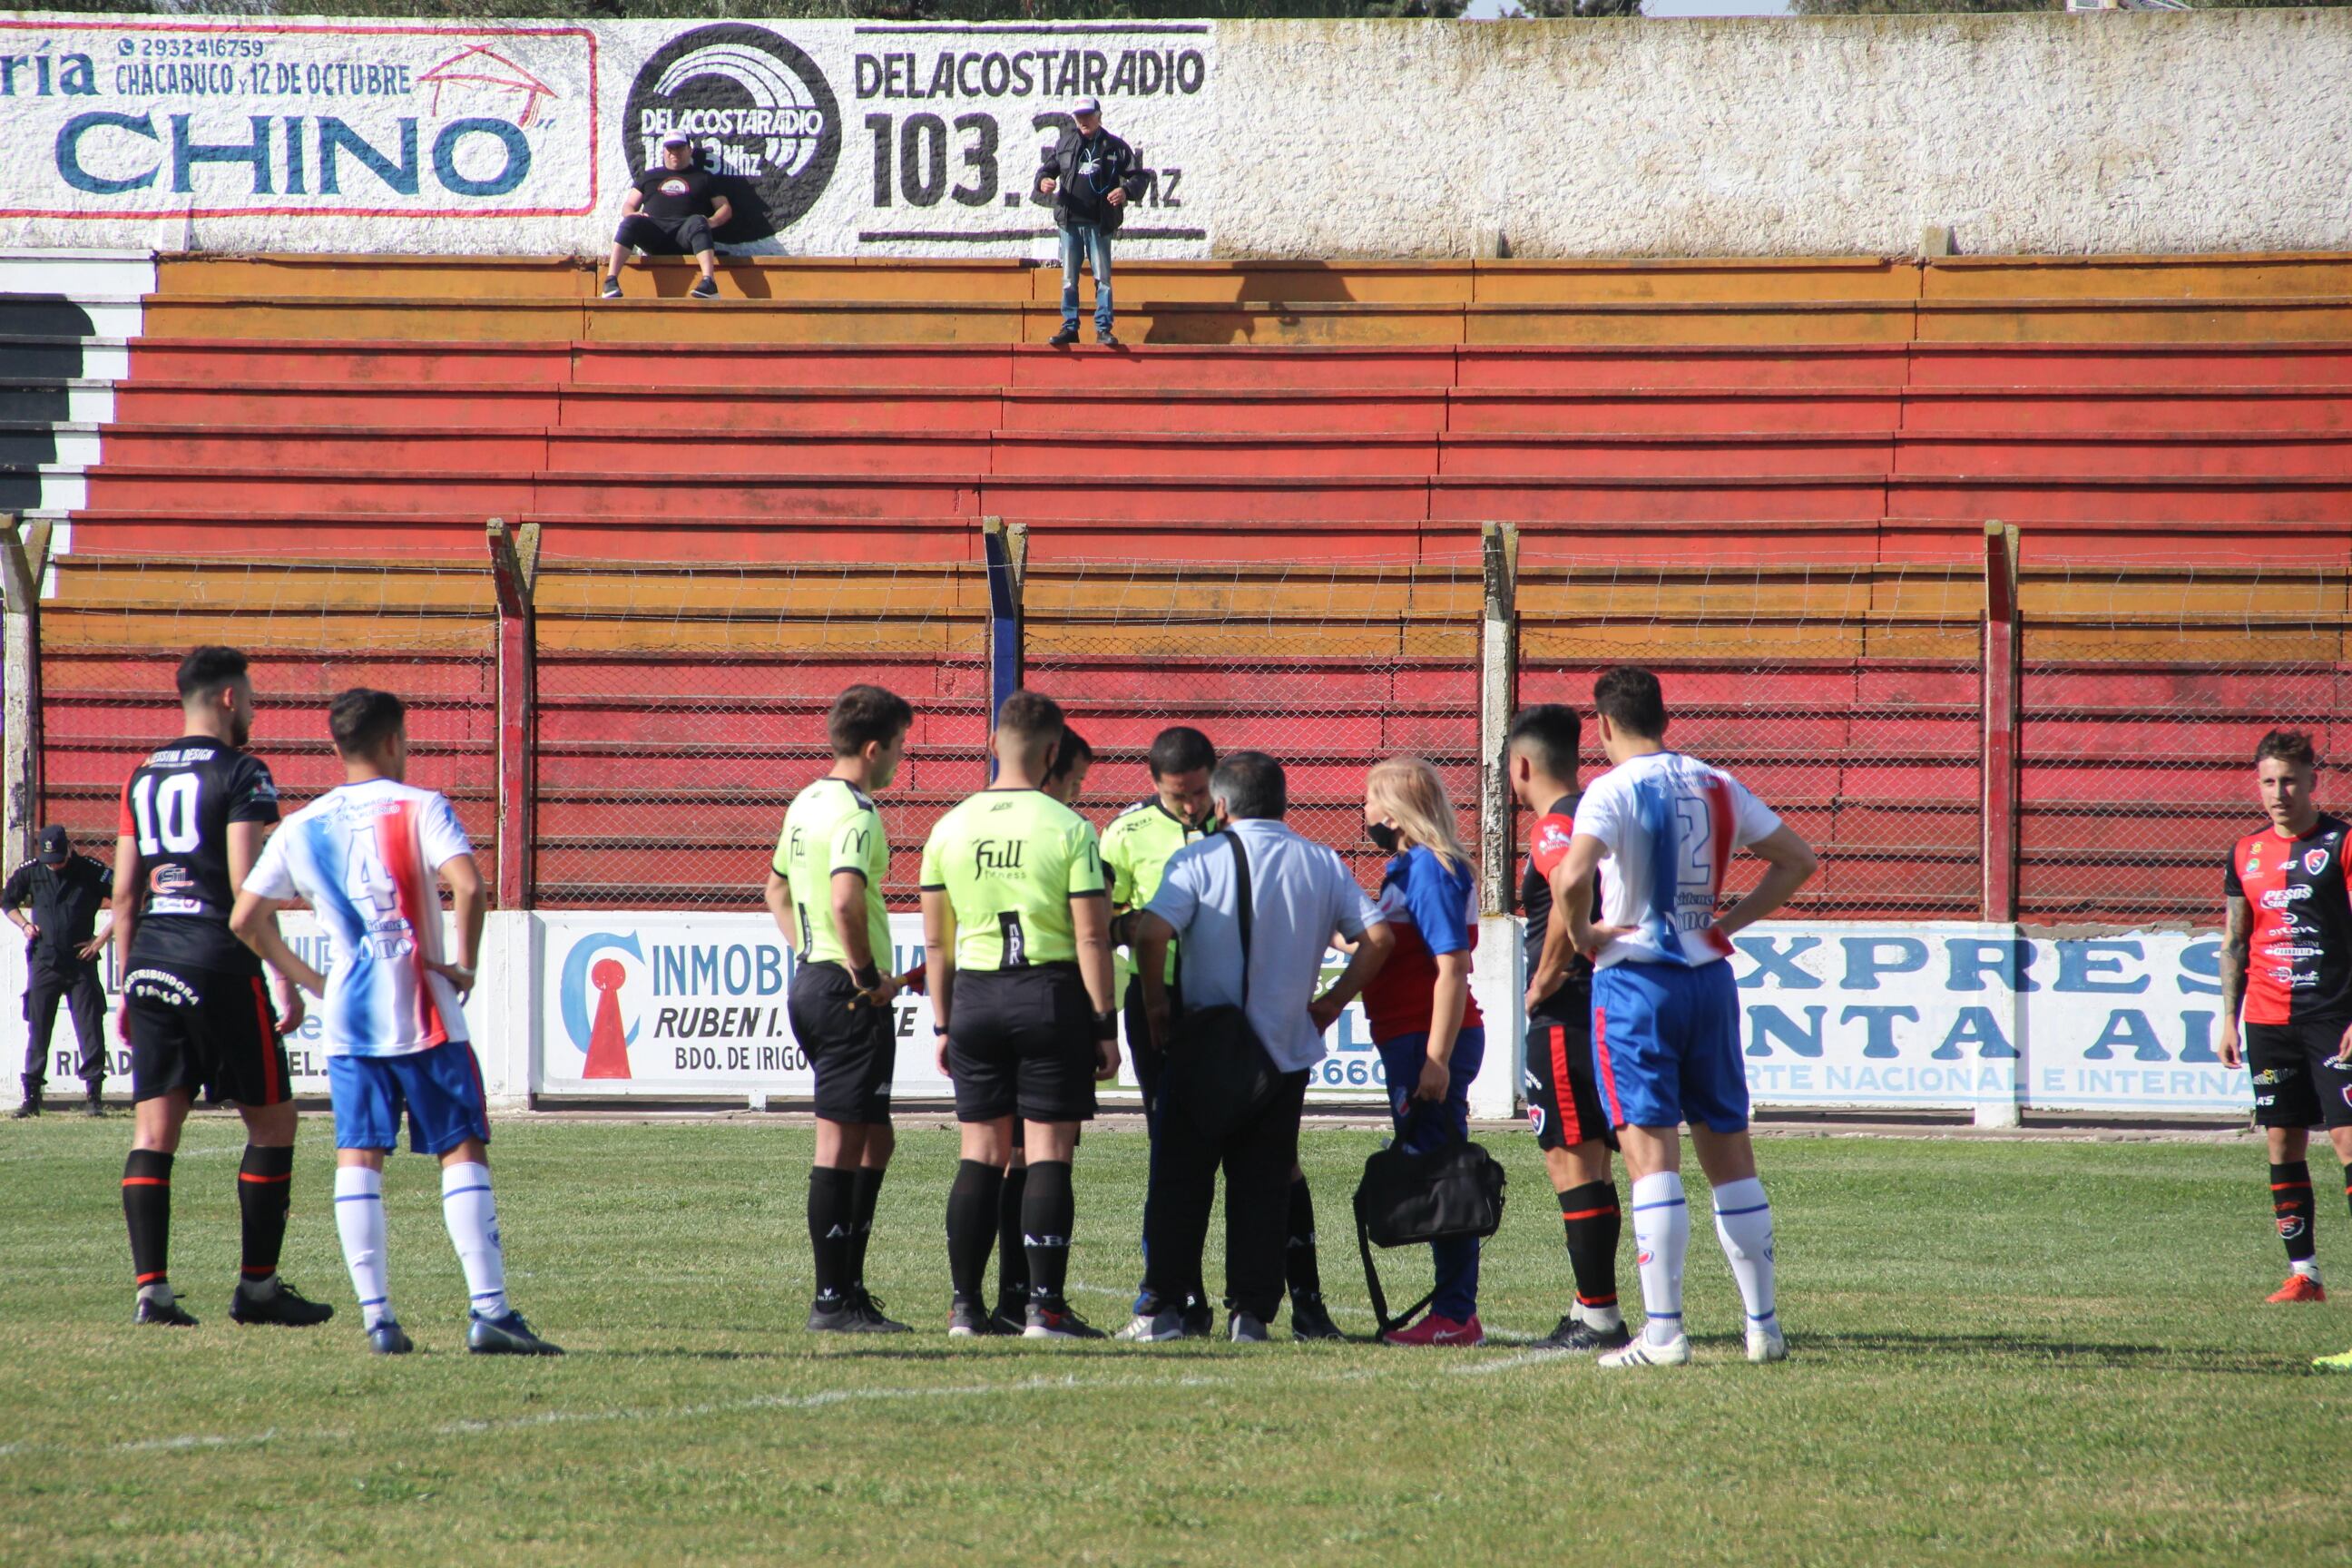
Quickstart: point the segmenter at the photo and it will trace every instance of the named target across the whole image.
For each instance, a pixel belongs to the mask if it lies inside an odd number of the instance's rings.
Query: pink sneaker
[[[1484,1343],[1483,1327],[1475,1314],[1465,1322],[1433,1313],[1408,1328],[1393,1331],[1383,1336],[1383,1343],[1402,1346],[1445,1346],[1477,1347]]]

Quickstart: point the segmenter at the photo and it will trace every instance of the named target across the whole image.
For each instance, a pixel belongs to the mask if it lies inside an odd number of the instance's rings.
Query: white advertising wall
[[[2047,936],[2002,925],[1773,922],[1736,938],[1743,1047],[1750,1087],[1760,1107],[1969,1111],[1997,1123],[2022,1110],[2137,1117],[2247,1115],[2252,1106],[2248,1076],[2218,1061],[2219,937],[2157,929]],[[535,1093],[567,1100],[805,1100],[813,1080],[784,1012],[792,958],[764,914],[493,913],[478,989],[466,1010],[492,1096],[513,1107]],[[1510,1115],[1517,1055],[1507,1022],[1518,1018],[1512,921],[1485,921],[1475,989],[1493,1037],[1473,1098],[1480,1115]],[[1378,1106],[1384,1081],[1358,1008],[1336,1025],[1311,1093],[1326,1103]],[[950,1091],[933,1062],[929,1003],[913,995],[897,1005],[898,1094],[907,1100],[945,1100]],[[315,1015],[290,1039],[297,1092],[324,1096],[323,1040]],[[71,1090],[75,1061],[71,1024],[61,1008],[47,1065],[51,1083]],[[0,1053],[11,1069],[22,1059],[26,1024],[14,1002],[0,1010]],[[919,957],[919,919],[893,916],[897,967],[909,968]],[[285,917],[297,947],[331,966],[332,954],[307,915]],[[0,993],[22,995],[24,952],[0,942]],[[128,1060],[109,1026],[114,1090],[128,1091]],[[17,1085],[12,1069],[0,1098],[13,1102]],[[1123,1067],[1118,1089],[1133,1089],[1132,1066]]]
[[[1039,151],[1076,96],[1090,93],[1161,178],[1124,229],[1133,254],[1164,257],[1708,257],[1908,254],[1927,224],[1951,226],[1963,253],[2114,253],[2352,248],[2341,149],[2352,137],[2352,14],[2324,9],[1486,24],[1123,22],[1089,26],[763,21],[449,24],[268,18],[0,15],[0,247],[541,255],[596,253],[609,237],[621,193],[671,128],[689,132],[745,216],[721,240],[732,250],[824,256],[1046,256],[1051,214],[1028,194]]]

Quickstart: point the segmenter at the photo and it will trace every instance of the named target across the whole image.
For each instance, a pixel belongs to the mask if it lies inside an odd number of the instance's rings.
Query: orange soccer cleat
[[[2324,1303],[2326,1299],[2325,1289],[2319,1280],[2301,1273],[2292,1273],[2281,1288],[2265,1299],[2270,1304]]]

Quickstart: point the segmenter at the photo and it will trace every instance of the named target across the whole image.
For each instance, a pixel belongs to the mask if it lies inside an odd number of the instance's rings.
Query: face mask
[[[1392,854],[1398,849],[1400,841],[1399,831],[1395,826],[1383,823],[1375,822],[1367,825],[1367,834],[1371,842],[1383,852]]]

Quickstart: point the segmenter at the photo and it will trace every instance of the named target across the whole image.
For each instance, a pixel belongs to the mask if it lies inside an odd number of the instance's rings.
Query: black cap
[[[52,825],[43,828],[40,837],[40,857],[44,861],[53,864],[63,864],[70,856],[70,844],[66,831],[61,826]]]

